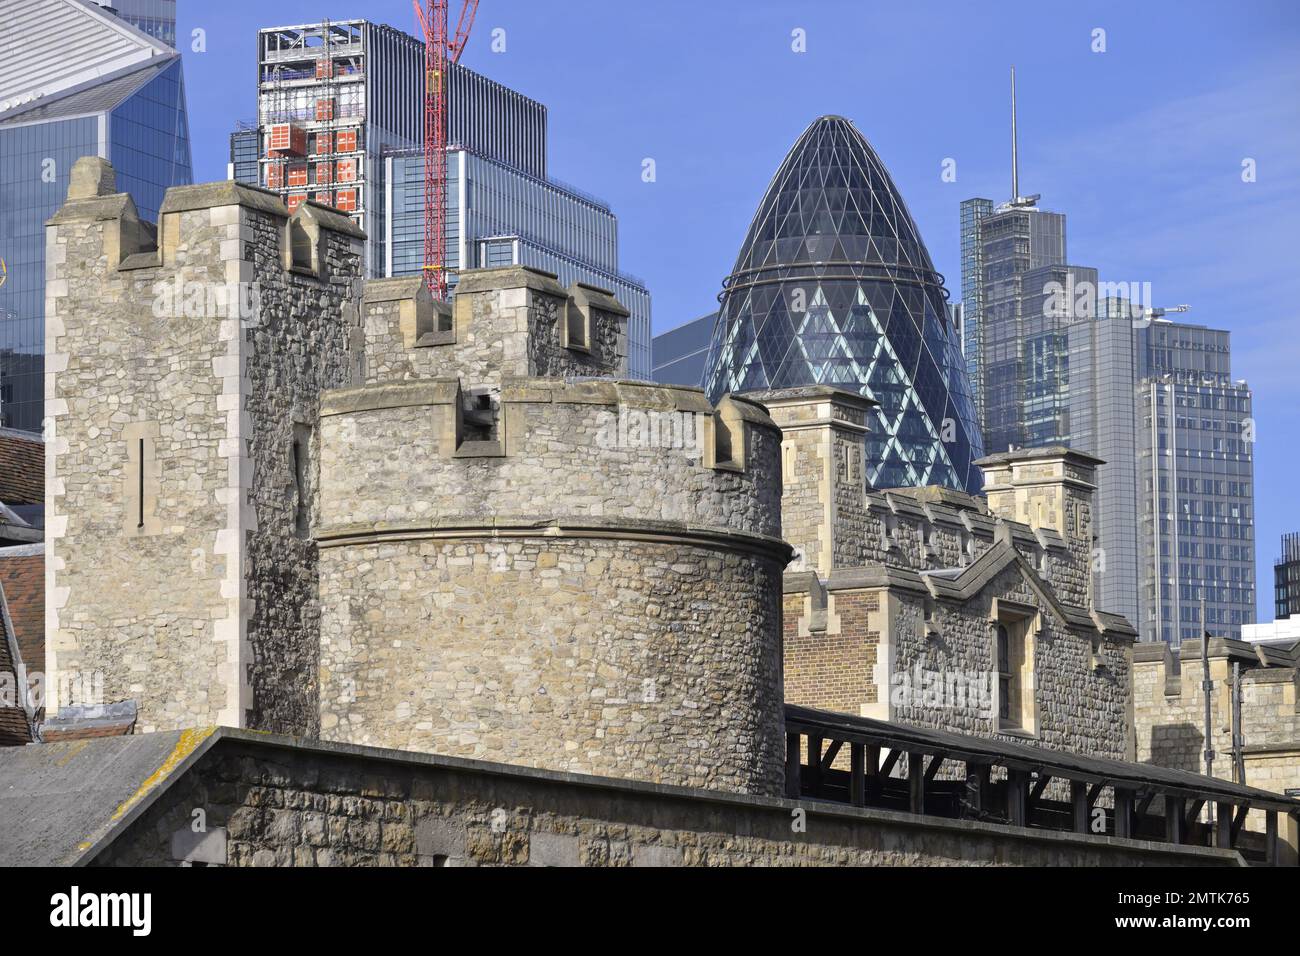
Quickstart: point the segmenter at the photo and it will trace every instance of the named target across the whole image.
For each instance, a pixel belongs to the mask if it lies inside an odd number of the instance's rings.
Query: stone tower
[[[547,272],[512,268],[463,273],[452,310],[430,309],[416,280],[369,284],[365,315],[367,366],[394,369],[398,377],[324,395],[320,428],[321,733],[328,739],[473,757],[561,770],[749,792],[778,793],[783,775],[780,576],[791,551],[780,539],[780,434],[760,404],[733,397],[712,408],[699,390],[616,380],[626,367],[625,311],[608,293],[586,286],[561,287]]]
[[[1092,513],[1097,468],[1105,462],[1086,453],[1060,446],[1029,448],[991,455],[977,462],[985,474],[984,492],[991,514],[1038,529],[1049,529],[1061,535],[1072,557],[1070,573],[1059,575],[1056,585],[1064,598],[1086,607],[1092,606],[1091,572],[1094,544]]]
[[[274,195],[229,181],[169,190],[157,226],[139,221],[130,196],[115,191],[113,168],[100,158],[84,158],[73,171],[68,200],[47,228],[47,584],[48,712],[62,722],[96,714],[88,706],[108,704],[135,710],[136,732],[218,724],[312,735],[318,729],[316,551],[310,536],[313,435],[321,389],[349,384],[360,368],[359,283],[362,232],[346,217],[309,203],[292,216]]]
[[[51,668],[64,678],[49,709],[58,723],[98,716],[92,705],[133,713],[135,732],[223,724],[572,771],[755,793],[780,793],[784,755],[780,579],[792,549],[780,538],[780,432],[759,403],[729,396],[712,407],[699,390],[627,381],[627,312],[608,292],[523,267],[462,273],[454,304],[434,303],[418,278],[360,281],[362,233],[347,217],[309,202],[291,215],[272,194],[230,182],[169,190],[157,227],[139,221],[129,197],[115,192],[109,164],[92,158],[78,163],[67,203],[48,225],[48,642]]]

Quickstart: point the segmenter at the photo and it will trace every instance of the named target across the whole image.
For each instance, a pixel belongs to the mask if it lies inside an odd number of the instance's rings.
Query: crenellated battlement
[[[321,405],[319,509],[315,529],[321,560],[322,735],[327,738],[744,791],[776,792],[781,774],[779,581],[791,549],[781,540],[780,431],[759,403],[733,396],[711,405],[700,390],[626,381],[626,311],[608,292],[579,284],[563,289],[549,273],[523,267],[463,272],[449,308],[433,302],[417,279],[370,282],[363,305],[365,385],[325,393]],[[707,759],[689,742],[711,741]]]
[[[791,549],[781,540],[780,432],[760,404],[731,396],[711,407],[700,391],[627,381],[627,311],[609,292],[522,267],[462,272],[452,303],[434,302],[419,277],[363,281],[362,233],[346,215],[308,202],[291,214],[271,193],[229,182],[169,190],[156,227],[140,221],[129,197],[115,192],[111,165],[92,159],[78,163],[67,203],[49,223],[48,363],[50,426],[48,643],[53,671],[100,674],[104,700],[54,700],[50,714],[71,731],[98,703],[128,707],[141,731],[223,724],[727,790],[778,793],[783,763],[779,581]]]
[[[312,478],[309,459],[321,390],[353,384],[361,362],[360,307],[363,233],[347,217],[310,204],[292,214],[269,192],[227,182],[169,189],[156,226],[140,221],[129,195],[116,192],[113,168],[103,160],[85,157],[74,168],[68,199],[47,227],[47,642],[51,672],[98,674],[106,702],[136,701],[140,731],[218,723],[310,734],[317,725],[314,615],[300,610],[316,603],[315,549],[308,532]],[[60,698],[57,688],[48,710],[72,720],[97,701]]]
[[[668,523],[679,527],[757,536],[780,552],[779,431],[759,404],[728,396],[714,409],[699,390],[628,381],[508,378],[493,393],[468,394],[455,378],[370,386],[325,394],[321,411],[322,458],[320,536],[336,537],[346,528],[420,528],[433,517],[459,516],[470,526],[549,521],[595,524],[608,520]]]

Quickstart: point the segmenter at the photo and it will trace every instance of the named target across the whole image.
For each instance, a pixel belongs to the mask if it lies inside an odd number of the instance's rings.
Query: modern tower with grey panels
[[[1139,321],[1135,330],[1136,424],[1136,456],[1141,617],[1136,623],[1142,638],[1179,645],[1183,640],[1200,638],[1203,627],[1215,636],[1241,639],[1241,626],[1255,621],[1255,557],[1253,474],[1255,433],[1252,415],[1252,393],[1246,381],[1232,379],[1229,332],[1168,320]],[[1203,623],[1199,607],[1203,599],[1206,611]]]

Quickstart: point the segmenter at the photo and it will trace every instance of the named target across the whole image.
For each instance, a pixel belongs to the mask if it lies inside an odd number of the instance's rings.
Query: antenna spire
[[[1011,135],[1012,157],[1012,194],[1011,199],[1014,204],[1019,200],[1020,196],[1018,184],[1018,156],[1016,100],[1015,71],[1014,64],[1011,68]]]

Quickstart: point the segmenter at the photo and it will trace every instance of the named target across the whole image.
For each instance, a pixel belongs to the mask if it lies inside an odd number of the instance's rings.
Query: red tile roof
[[[44,503],[44,441],[40,436],[9,429],[0,429],[0,502],[10,505],[35,505]]]
[[[30,681],[38,673],[43,674],[45,669],[44,618],[44,561],[43,546],[32,546],[0,551],[0,583],[16,635],[18,647]]]
[[[0,746],[17,746],[32,742],[31,729],[22,699],[26,689],[18,683],[18,668],[12,652],[14,646],[7,616],[0,615]],[[0,585],[0,601],[4,596],[4,588]]]

